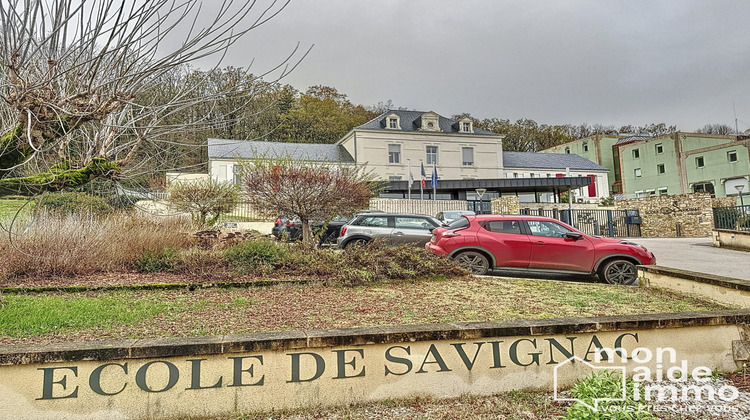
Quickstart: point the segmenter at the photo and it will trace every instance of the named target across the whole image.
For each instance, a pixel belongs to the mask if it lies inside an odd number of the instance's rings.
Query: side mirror
[[[577,240],[581,239],[583,235],[579,233],[575,232],[568,232],[570,233],[566,233],[564,237],[567,239],[570,239]]]

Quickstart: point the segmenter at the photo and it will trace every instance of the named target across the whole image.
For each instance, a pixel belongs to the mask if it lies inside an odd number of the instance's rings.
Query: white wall
[[[386,180],[393,176],[400,176],[404,180],[408,180],[408,162],[411,161],[411,171],[415,180],[421,178],[420,163],[424,163],[427,179],[431,176],[433,169],[432,164],[428,165],[426,159],[426,146],[438,146],[438,159],[437,168],[439,179],[493,179],[502,178],[502,136],[458,135],[438,132],[364,131],[356,130],[343,139],[341,143],[359,164],[367,163],[367,167],[373,170],[375,175]],[[389,163],[388,144],[399,144],[401,148],[401,163],[393,164]],[[462,147],[470,147],[474,149],[474,166],[463,166]]]

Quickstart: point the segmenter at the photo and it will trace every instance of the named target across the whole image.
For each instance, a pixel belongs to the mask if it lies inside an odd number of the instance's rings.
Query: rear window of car
[[[463,217],[459,217],[459,218],[453,221],[447,225],[447,229],[452,230],[458,229],[465,228],[469,227],[470,223],[467,219]]]
[[[405,229],[416,229],[427,230],[434,227],[432,223],[428,222],[428,220],[423,218],[407,217],[395,217],[395,227]]]
[[[387,227],[388,223],[387,217],[381,216],[362,216],[359,221],[356,225],[370,227]]]

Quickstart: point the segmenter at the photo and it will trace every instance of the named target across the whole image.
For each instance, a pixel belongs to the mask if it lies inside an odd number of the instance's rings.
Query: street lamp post
[[[744,208],[744,204],[742,196],[742,192],[744,188],[744,185],[734,185],[735,189],[737,190],[739,195],[740,201],[741,206]]]
[[[485,193],[486,193],[486,189],[482,188],[476,188],[475,191],[479,197],[479,210],[478,214],[483,214],[483,208],[482,204],[483,204],[482,198]]]

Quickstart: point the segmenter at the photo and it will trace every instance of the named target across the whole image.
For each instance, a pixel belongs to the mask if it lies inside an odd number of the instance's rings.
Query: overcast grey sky
[[[467,0],[293,0],[286,10],[268,24],[252,32],[224,63],[244,67],[254,56],[258,71],[280,61],[299,41],[304,49],[314,43],[313,51],[285,81],[301,91],[314,84],[334,86],[354,103],[368,105],[391,99],[395,105],[420,110],[432,110],[446,116],[467,111],[476,117],[529,118],[545,124],[581,123],[613,125],[659,123],[675,124],[683,131],[695,130],[708,123],[734,124],[734,103],[741,131],[750,128],[750,1],[699,0],[547,1]]]

